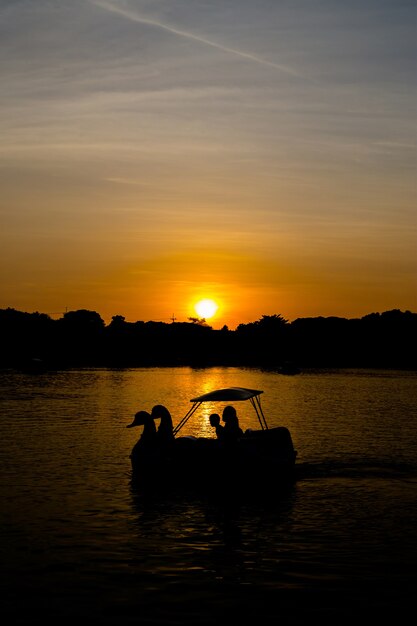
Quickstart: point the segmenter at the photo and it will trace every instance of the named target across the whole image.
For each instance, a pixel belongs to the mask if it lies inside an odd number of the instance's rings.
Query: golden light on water
[[[200,318],[208,319],[213,317],[216,313],[218,309],[218,304],[214,300],[210,299],[203,299],[194,304],[194,308],[196,312]]]

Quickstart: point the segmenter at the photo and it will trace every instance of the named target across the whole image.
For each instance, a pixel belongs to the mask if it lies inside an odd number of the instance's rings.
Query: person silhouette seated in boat
[[[160,424],[157,430],[157,439],[160,446],[164,448],[171,446],[174,441],[173,426],[172,418],[170,413],[166,407],[162,405],[156,405],[152,408],[151,415],[153,419],[161,419]]]
[[[230,445],[234,444],[243,436],[243,432],[239,425],[239,422],[236,411],[234,407],[229,405],[224,408],[222,415],[222,419],[224,423],[223,434],[223,440],[225,444]]]
[[[224,426],[221,425],[220,421],[220,415],[216,413],[212,413],[209,418],[211,426],[215,428],[216,435],[219,440],[222,440],[224,431]]]
[[[140,426],[144,426],[141,436],[133,448],[130,455],[132,466],[136,466],[139,461],[144,461],[148,454],[152,454],[157,445],[157,432],[155,423],[153,417],[146,411],[140,411],[135,414],[133,422],[126,427],[129,428]]]

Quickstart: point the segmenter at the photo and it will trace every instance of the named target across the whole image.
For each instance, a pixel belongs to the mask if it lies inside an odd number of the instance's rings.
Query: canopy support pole
[[[193,405],[182,419],[177,425],[174,429],[173,431],[174,437],[178,433],[185,424],[194,413],[201,404],[201,402],[198,402],[193,404]]]
[[[259,422],[261,426],[262,430],[267,430],[268,426],[264,415],[263,410],[261,405],[260,396],[256,396],[249,399],[257,415]]]

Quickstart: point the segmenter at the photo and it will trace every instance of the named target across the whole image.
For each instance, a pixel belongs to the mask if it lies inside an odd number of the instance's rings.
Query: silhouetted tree
[[[25,367],[34,358],[45,360],[50,358],[50,338],[53,333],[53,320],[47,315],[39,312],[31,313],[22,312],[11,308],[0,310],[0,366]]]
[[[199,325],[202,326],[209,326],[205,318],[189,317],[188,320],[193,324]]]
[[[103,344],[105,323],[97,312],[83,309],[79,310],[66,312],[62,318],[57,321],[61,348],[61,360],[69,366],[91,365],[102,365],[103,361]]]
[[[246,324],[241,324],[237,327],[236,332],[238,339],[240,358],[243,362],[248,361],[254,364],[260,364],[271,367],[277,366],[281,363],[289,358],[289,348],[287,338],[287,328],[288,322],[280,315],[263,315],[259,320]]]

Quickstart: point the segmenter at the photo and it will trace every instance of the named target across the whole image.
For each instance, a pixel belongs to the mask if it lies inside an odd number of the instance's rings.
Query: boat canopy
[[[254,408],[262,429],[269,429],[260,403],[260,395],[264,392],[260,390],[256,390],[240,387],[228,387],[230,388],[217,389],[192,399],[189,401],[193,403],[193,405],[174,429],[174,436],[178,433],[191,416],[203,402],[214,402],[218,401],[223,402],[232,402],[249,400]]]
[[[242,387],[229,387],[231,388],[218,389],[202,395],[198,397],[191,399],[190,402],[222,401],[228,402],[231,401],[244,401],[260,395],[263,391],[244,388]]]

